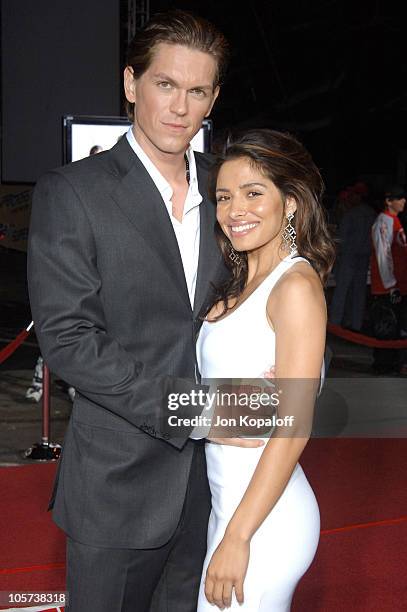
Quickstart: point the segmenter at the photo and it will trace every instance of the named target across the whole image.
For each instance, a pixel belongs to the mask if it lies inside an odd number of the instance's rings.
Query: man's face
[[[390,211],[391,211],[395,214],[397,214],[401,213],[404,209],[406,201],[406,198],[402,197],[400,198],[388,198],[386,199],[386,203]]]
[[[135,103],[135,111],[134,130],[139,143],[149,154],[183,154],[192,138],[200,129],[203,119],[209,115],[219,91],[219,87],[213,88],[216,71],[216,61],[211,55],[185,46],[160,43],[155,47],[152,63],[140,78],[134,79],[131,69],[127,67],[125,71],[125,90],[128,101]]]

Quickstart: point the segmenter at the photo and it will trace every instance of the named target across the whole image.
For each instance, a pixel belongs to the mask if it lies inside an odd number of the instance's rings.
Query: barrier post
[[[50,374],[48,366],[44,362],[43,367],[43,384],[42,407],[42,444],[47,445],[49,444],[50,432]]]
[[[43,383],[42,406],[42,439],[41,443],[36,443],[24,452],[24,458],[34,461],[55,461],[59,458],[61,451],[61,446],[58,444],[50,442],[50,372],[48,366],[43,362]]]

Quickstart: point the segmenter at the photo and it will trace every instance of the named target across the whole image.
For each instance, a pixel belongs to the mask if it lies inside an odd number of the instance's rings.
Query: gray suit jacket
[[[191,308],[179,250],[170,219],[159,193],[147,172],[124,137],[111,150],[47,173],[39,180],[35,189],[29,239],[29,292],[35,328],[43,356],[52,371],[76,388],[77,393],[65,439],[55,495],[54,519],[71,537],[86,543],[102,546],[148,548],[160,546],[168,540],[176,528],[184,500],[194,443],[188,439],[190,428],[172,434],[164,424],[168,415],[167,395],[202,388],[195,384],[195,338],[200,325],[199,315],[210,301],[211,285],[225,278],[225,269],[214,237],[215,207],[205,194],[210,162],[207,155],[196,154],[198,178],[203,200],[200,207],[201,237],[195,305]],[[199,414],[202,408],[187,406],[177,411],[178,416]]]

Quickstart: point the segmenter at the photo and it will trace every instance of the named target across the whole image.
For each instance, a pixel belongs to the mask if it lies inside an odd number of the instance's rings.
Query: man
[[[336,285],[330,306],[330,322],[337,325],[342,325],[356,331],[360,331],[364,320],[366,297],[366,286],[371,250],[371,229],[376,217],[374,210],[364,199],[367,194],[366,186],[362,183],[357,183],[353,188],[349,187],[347,191],[352,194],[353,206],[344,213],[338,226],[338,235],[340,243],[339,252],[335,266],[335,277]]]
[[[381,339],[396,339],[406,334],[407,329],[406,320],[407,296],[407,245],[406,236],[398,216],[404,209],[406,201],[405,190],[401,185],[390,185],[385,192],[385,210],[379,214],[372,228],[372,235],[373,249],[371,261],[371,291],[374,297],[372,308],[373,327],[376,336]],[[407,374],[407,361],[405,351],[399,351],[392,349],[376,349],[374,351],[374,358],[373,371],[378,374],[399,372],[403,374]]]
[[[125,92],[134,127],[110,150],[49,173],[40,179],[35,191],[29,246],[29,287],[34,320],[43,356],[51,370],[76,388],[76,397],[64,444],[54,502],[54,519],[67,534],[67,589],[70,597],[69,612],[149,611],[154,594],[154,610],[173,612],[194,612],[206,545],[206,529],[210,506],[203,442],[190,439],[193,430],[171,434],[166,427],[168,394],[202,389],[195,381],[195,340],[201,317],[210,300],[210,286],[224,278],[225,270],[214,237],[215,208],[205,193],[210,163],[206,155],[193,154],[188,144],[210,112],[217,97],[226,62],[227,48],[225,39],[210,23],[178,10],[155,16],[131,44],[124,76]],[[202,407],[190,405],[178,408],[178,416],[201,414]],[[247,440],[244,446],[258,445]]]

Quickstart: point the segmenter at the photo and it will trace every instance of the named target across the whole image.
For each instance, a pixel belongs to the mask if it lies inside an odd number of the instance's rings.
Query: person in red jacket
[[[406,314],[407,304],[407,244],[406,235],[398,216],[404,209],[406,201],[405,189],[399,185],[392,185],[385,192],[385,210],[379,214],[372,228],[372,240],[373,246],[371,260],[371,292],[374,296],[372,314],[374,334],[381,339],[394,339],[407,336]],[[380,374],[399,372],[407,375],[406,356],[405,351],[398,351],[391,349],[374,349],[374,357],[373,372]]]

